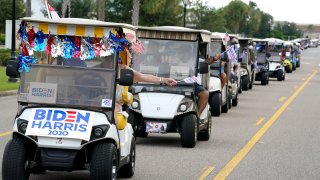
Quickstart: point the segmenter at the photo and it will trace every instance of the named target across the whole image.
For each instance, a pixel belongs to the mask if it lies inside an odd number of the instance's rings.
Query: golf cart
[[[216,116],[220,116],[220,112],[226,113],[228,112],[231,101],[231,95],[230,90],[228,84],[228,80],[226,83],[223,88],[222,86],[221,77],[221,70],[226,66],[228,66],[228,63],[224,62],[224,63],[220,60],[213,62],[210,66],[210,74],[209,95],[209,102],[211,115]],[[213,32],[211,36],[210,49],[210,56],[214,56],[219,53],[221,53],[223,48],[226,44],[226,42],[224,42],[224,33]]]
[[[125,114],[115,113],[116,95],[115,89],[119,84],[127,86],[133,83],[133,71],[125,69],[119,71],[118,64],[119,54],[123,52],[126,45],[117,43],[116,40],[125,42],[122,31],[135,34],[135,28],[131,25],[116,23],[110,23],[93,20],[73,18],[49,19],[36,19],[28,17],[22,18],[19,33],[22,40],[22,48],[27,47],[28,55],[23,49],[19,56],[19,70],[21,75],[20,86],[18,94],[18,111],[14,120],[12,138],[5,147],[2,164],[2,179],[29,179],[30,173],[43,173],[47,170],[54,171],[63,171],[90,170],[90,179],[114,179],[118,177],[130,177],[134,175],[135,161],[135,140],[131,124],[127,123]],[[28,47],[32,43],[24,38],[31,38],[32,31],[36,31],[37,36],[34,40],[34,48],[36,52]],[[105,46],[104,42],[109,42],[109,49],[97,49],[98,45]],[[92,50],[100,50],[100,56],[93,57]],[[18,74],[17,69],[12,69],[8,66],[7,72]],[[104,61],[113,65],[105,68],[101,66]],[[93,44],[95,38],[103,44]],[[55,50],[59,45],[61,52],[57,54]],[[83,43],[80,50],[77,42]],[[114,47],[123,47],[122,51]],[[102,54],[105,50],[108,56]],[[41,43],[48,43],[47,47]],[[44,52],[45,46],[48,54]],[[117,122],[113,116],[117,117]]]
[[[254,52],[253,46],[253,42],[251,38],[239,38],[240,49],[239,50],[239,60],[241,63],[240,73],[241,77],[241,82],[242,90],[247,91],[248,89],[252,89],[254,80],[255,78],[255,70],[253,66],[255,62]]]
[[[255,53],[257,65],[256,69],[256,73],[255,80],[257,81],[261,81],[261,85],[267,85],[269,82],[269,63],[268,59],[270,56],[270,54],[268,52],[268,41],[259,39],[253,39],[253,42],[255,42]]]
[[[273,77],[277,78],[278,81],[282,81],[285,80],[285,69],[283,65],[283,63],[280,57],[279,58],[279,53],[281,53],[283,46],[283,41],[279,39],[264,39],[268,41],[268,52],[270,53],[269,64],[269,77]]]
[[[181,145],[184,147],[193,148],[196,144],[196,140],[209,140],[211,132],[211,117],[208,104],[201,115],[197,111],[197,97],[195,93],[195,82],[199,81],[205,89],[208,89],[209,80],[208,73],[208,64],[198,60],[207,56],[208,43],[210,42],[210,32],[203,30],[195,30],[187,28],[171,26],[163,26],[161,27],[138,27],[137,36],[145,48],[145,53],[136,56],[132,68],[146,74],[154,74],[160,77],[168,77],[178,80],[177,86],[164,86],[157,84],[145,84],[139,83],[132,86],[131,91],[134,96],[134,99],[130,109],[129,121],[132,122],[137,137],[145,137],[150,133],[180,133],[181,137]]]
[[[228,84],[231,94],[231,99],[232,103],[229,104],[236,107],[238,104],[238,95],[241,87],[240,82],[241,84],[240,69],[241,65],[238,60],[239,56],[239,48],[240,46],[239,41],[237,36],[233,34],[230,34],[230,38],[231,40],[227,42],[227,46],[231,49],[233,49],[236,56],[234,59],[229,59],[227,70]]]
[[[286,53],[286,60],[289,60],[291,64],[292,70],[291,68],[291,72],[296,70],[296,60],[294,56],[293,49],[293,43],[289,41],[285,41],[284,46],[287,47],[288,51]]]

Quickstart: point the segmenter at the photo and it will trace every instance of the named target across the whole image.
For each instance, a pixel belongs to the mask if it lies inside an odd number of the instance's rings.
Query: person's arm
[[[215,61],[219,60],[221,58],[221,54],[216,54],[215,56],[210,58],[206,59],[206,61],[209,65],[213,63]]]
[[[154,83],[165,84],[171,86],[172,86],[177,84],[177,81],[171,78],[165,78],[159,77],[152,75],[148,74],[144,74],[137,71],[134,71],[134,82],[139,82]]]

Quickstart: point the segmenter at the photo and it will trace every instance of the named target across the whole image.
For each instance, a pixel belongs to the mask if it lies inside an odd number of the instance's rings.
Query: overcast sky
[[[298,23],[311,24],[320,24],[320,6],[316,4],[318,4],[319,0],[251,0],[257,4],[258,8],[263,11],[273,16],[276,21],[286,21]],[[40,10],[43,0],[32,0],[32,6],[33,16],[43,17],[42,12],[41,14]],[[231,0],[208,0],[209,6],[219,8],[228,5]],[[241,0],[248,4],[249,0]]]
[[[298,23],[311,24],[320,24],[320,8],[318,0],[250,0],[256,3],[259,9],[273,16],[275,21],[286,21]],[[228,5],[231,0],[207,0],[210,6],[218,8]],[[241,0],[247,4],[249,3],[249,0]]]

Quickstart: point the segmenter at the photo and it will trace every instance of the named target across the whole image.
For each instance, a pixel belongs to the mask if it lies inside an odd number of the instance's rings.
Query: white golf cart
[[[267,85],[269,82],[269,63],[268,58],[270,58],[270,53],[268,53],[268,41],[260,39],[253,39],[253,42],[255,42],[255,53],[257,64],[255,80],[261,82],[261,85]]]
[[[241,82],[242,90],[247,91],[248,89],[252,89],[254,80],[255,80],[255,71],[254,67],[255,59],[254,54],[253,43],[251,38],[239,38],[240,49],[239,52],[239,60],[241,63],[240,73],[241,75]]]
[[[273,77],[277,78],[278,81],[282,81],[285,80],[285,69],[284,67],[281,59],[279,53],[281,53],[283,46],[283,41],[279,39],[272,38],[268,38],[264,40],[267,40],[268,42],[268,50],[270,54],[269,63],[269,77]]]
[[[132,87],[132,92],[134,99],[130,109],[129,121],[133,124],[137,137],[145,137],[150,133],[173,133],[178,132],[181,136],[181,143],[183,147],[194,147],[197,140],[209,140],[211,131],[211,117],[208,104],[200,116],[197,109],[197,97],[195,93],[195,83],[192,83],[197,77],[206,90],[209,82],[208,73],[208,64],[204,62],[199,62],[199,58],[205,58],[208,51],[207,47],[210,40],[210,32],[202,30],[195,30],[187,28],[167,26],[162,27],[139,27],[137,31],[137,36],[144,46],[145,50],[144,54],[136,56],[132,68],[146,74],[154,74],[160,77],[170,77],[175,79],[179,82],[177,86],[170,87],[157,84],[134,84]],[[185,83],[186,78],[191,83]]]
[[[224,86],[225,87],[220,87],[222,86],[221,81],[221,70],[225,68],[221,66],[223,65],[222,64],[221,60],[218,60],[210,65],[210,74],[209,95],[209,103],[210,107],[211,115],[216,116],[220,116],[220,112],[226,113],[228,112],[231,101],[231,95],[228,83],[230,82],[228,80]],[[210,56],[214,56],[217,54],[222,52],[222,48],[226,45],[226,42],[224,42],[224,33],[221,33],[215,32],[211,34],[210,51]],[[227,64],[223,66],[228,66],[228,62]]]
[[[19,66],[22,70],[18,98],[19,109],[14,120],[12,139],[8,142],[4,151],[2,166],[2,180],[15,179],[24,180],[29,179],[30,173],[42,173],[47,170],[54,171],[90,170],[90,179],[115,179],[119,176],[124,177],[130,177],[134,175],[135,161],[135,140],[132,127],[126,120],[124,116],[119,117],[117,125],[113,114],[120,115],[114,112],[115,104],[116,88],[117,84],[130,85],[133,81],[133,71],[125,69],[119,72],[117,66],[119,51],[115,48],[113,54],[106,57],[98,57],[85,62],[74,55],[71,59],[64,57],[68,54],[60,54],[64,63],[60,64],[57,58],[53,58],[53,51],[49,52],[48,62],[31,63],[26,61],[32,56],[19,56]],[[87,38],[100,38],[122,28],[124,32],[135,33],[135,28],[128,24],[109,23],[93,20],[68,18],[54,19],[44,19],[22,18],[21,31],[25,33],[33,28],[37,33],[46,35],[53,38],[58,44],[51,43],[52,50],[57,45],[73,45],[72,38],[78,38],[85,43],[80,48],[87,48],[91,45]],[[34,58],[47,57],[43,52],[34,52]],[[104,60],[114,64],[105,69],[101,65]],[[11,69],[8,65],[7,73],[17,75],[17,69]],[[66,37],[72,40],[66,42]],[[117,80],[117,74],[121,75]],[[24,41],[23,46],[28,43]],[[108,37],[107,41],[112,41]],[[63,38],[65,42],[60,41]],[[45,39],[41,39],[50,43]]]

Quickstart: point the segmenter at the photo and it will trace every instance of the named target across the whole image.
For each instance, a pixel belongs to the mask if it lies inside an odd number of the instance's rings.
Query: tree
[[[232,31],[230,32],[237,33],[243,33],[247,31],[248,33],[249,23],[250,17],[249,6],[243,2],[239,0],[232,0],[228,5],[223,8],[224,15],[226,22],[226,27]]]
[[[108,0],[106,3],[107,8],[105,13],[105,17],[106,21],[113,22],[126,23],[130,24],[131,23],[132,5],[132,0]]]
[[[98,20],[104,21],[105,20],[105,16],[106,2],[105,0],[98,0]]]
[[[183,8],[181,2],[181,0],[156,0],[158,1],[150,0],[145,0],[141,2],[140,20],[139,18],[141,26],[142,25],[149,26],[159,26],[163,25],[172,26],[183,26]]]
[[[132,19],[132,25],[137,26],[139,23],[139,18],[140,4],[140,0],[133,0],[133,4]]]
[[[189,10],[192,13],[189,13],[190,23],[195,24],[197,29],[205,29],[213,32],[217,31],[220,32],[224,32],[228,30],[225,27],[225,21],[223,16],[223,12],[220,10],[216,10],[215,8],[211,8],[207,6],[208,5],[200,0],[195,1],[192,6],[193,8]]]
[[[12,0],[8,1],[9,0],[0,0],[0,5],[1,3],[0,10],[0,33],[4,33],[5,31],[5,21],[7,20],[11,20],[12,18]],[[19,19],[25,16],[25,5],[23,0],[16,0],[16,19]]]
[[[26,17],[31,17],[32,14],[31,9],[31,0],[26,0]]]
[[[262,12],[261,13],[261,17],[259,29],[255,32],[254,32],[253,36],[259,38],[266,38],[271,36],[272,25],[273,23],[273,18],[270,14]]]

